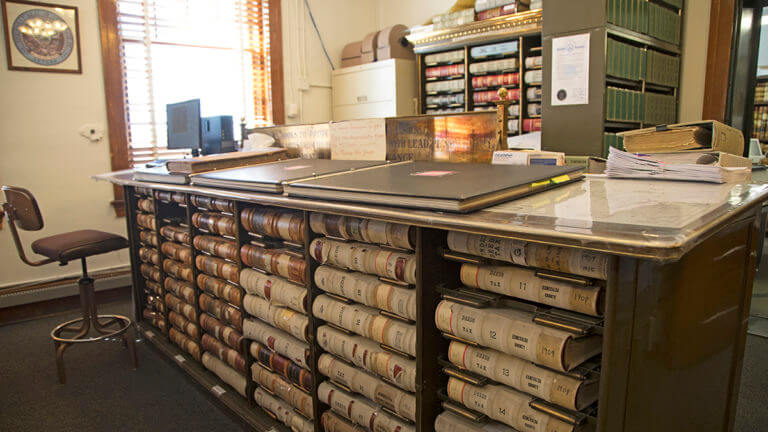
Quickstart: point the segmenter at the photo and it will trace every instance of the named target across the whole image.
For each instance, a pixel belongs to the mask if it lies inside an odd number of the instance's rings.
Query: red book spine
[[[542,119],[538,118],[536,119],[524,119],[523,122],[523,130],[526,132],[540,131],[542,126]]]
[[[476,13],[476,20],[480,21],[505,15],[513,14],[517,12],[517,8],[516,4],[511,4],[502,6],[495,8]]]
[[[499,100],[497,90],[489,90],[487,91],[482,91],[473,93],[473,101],[476,103],[480,103],[491,102]],[[520,100],[520,93],[519,89],[508,89],[508,100]]]
[[[427,78],[431,78],[438,77],[458,75],[464,73],[464,64],[455,64],[453,65],[446,65],[440,66],[430,67],[425,70],[425,74]]]
[[[472,78],[472,84],[473,88],[481,88],[493,86],[502,86],[519,84],[519,73],[505,73],[507,74],[493,75],[477,76]]]

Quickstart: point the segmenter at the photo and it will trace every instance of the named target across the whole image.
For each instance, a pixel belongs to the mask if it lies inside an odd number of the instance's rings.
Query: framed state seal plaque
[[[10,70],[71,73],[81,73],[81,65],[78,14],[76,7],[21,0],[1,0],[2,4],[7,62]]]

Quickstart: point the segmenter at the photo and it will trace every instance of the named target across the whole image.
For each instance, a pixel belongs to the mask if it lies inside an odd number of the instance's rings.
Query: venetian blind
[[[240,118],[245,118],[248,126],[264,126],[272,123],[269,24],[269,0],[117,0],[126,118],[131,166],[157,158],[178,157],[183,151],[167,149],[165,104],[201,98],[201,116],[232,115],[236,138],[238,138]]]

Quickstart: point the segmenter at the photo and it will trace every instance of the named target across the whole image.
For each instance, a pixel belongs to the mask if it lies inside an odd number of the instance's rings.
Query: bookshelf
[[[510,106],[509,136],[517,135],[541,129],[542,68],[541,31],[541,9],[470,23],[456,28],[409,35],[409,40],[413,43],[418,57],[419,89],[419,113],[424,114],[436,114],[471,111],[495,111],[496,92],[502,87],[507,88],[514,103]],[[438,67],[455,73],[435,76]]]
[[[551,75],[545,74],[543,114],[553,126],[543,130],[542,145],[544,149],[582,155],[605,156],[610,146],[622,148],[621,140],[616,133],[628,130],[677,122],[677,111],[681,53],[680,43],[684,1],[670,0],[590,0],[578,3],[561,0],[549,0],[543,24],[545,71],[550,67],[552,38],[582,33],[590,34],[589,104],[576,106],[553,106],[548,99]],[[591,11],[589,17],[581,9]]]
[[[351,259],[374,274],[363,275],[356,269],[329,269],[347,276],[357,274],[384,286],[376,292],[415,296],[415,309],[405,310],[387,296],[360,296],[351,290],[333,301],[370,312],[378,323],[387,323],[367,341],[374,350],[415,365],[415,380],[397,381],[400,372],[344,359],[341,347],[330,353],[340,359],[337,370],[374,372],[389,392],[396,386],[417,404],[407,420],[382,408],[379,419],[387,418],[412,431],[450,430],[451,424],[480,429],[488,417],[502,430],[516,420],[460,397],[457,387],[473,390],[471,397],[489,397],[503,408],[524,410],[524,415],[558,424],[562,421],[580,431],[682,430],[692,423],[732,425],[734,419],[755,256],[759,241],[760,203],[767,194],[756,187],[736,198],[712,203],[700,211],[706,215],[680,227],[655,214],[683,215],[687,204],[657,196],[654,211],[635,212],[631,223],[620,213],[599,211],[621,205],[620,195],[608,194],[605,179],[590,179],[533,197],[535,204],[464,214],[405,212],[384,207],[318,201],[242,191],[134,182],[116,174],[109,179],[125,187],[137,326],[146,340],[213,396],[219,404],[255,430],[289,431],[283,421],[304,431],[322,432],[333,424],[351,426],[344,414],[317,397],[326,380],[369,406],[385,404],[337,386],[344,377],[327,377],[319,365],[330,345],[318,333],[334,315],[321,319],[311,306],[339,289],[317,284],[318,268],[336,265],[326,259]],[[311,376],[311,393],[298,388],[301,383],[279,378],[294,388],[273,386],[265,379],[257,383],[203,348],[202,364],[157,327],[157,316],[145,315],[146,282],[140,271],[140,249],[151,243],[141,224],[151,225],[144,213],[160,220],[156,227],[178,226],[198,236],[220,237],[240,247],[255,246],[305,261],[305,267],[262,267],[240,254],[224,254],[241,270],[265,270],[273,281],[278,277],[297,278],[302,269],[307,301],[304,318],[308,321],[305,349],[295,356],[279,348]],[[514,337],[499,341],[491,333],[526,315],[527,327],[549,333],[567,328],[576,340],[599,339],[601,353],[562,367],[526,353],[502,352],[518,349]],[[572,385],[596,390],[598,399],[564,400],[546,392],[534,393],[503,375],[460,362],[451,349],[471,350],[479,360],[489,353],[503,364],[520,364],[532,372],[565,377]],[[193,216],[198,213],[234,216],[235,231],[212,229]],[[415,332],[415,350],[402,339],[382,339],[385,330],[408,327]],[[236,307],[237,297],[198,283],[196,294],[207,294]],[[364,255],[380,248],[379,257],[403,256],[416,267],[376,264],[383,261]],[[325,254],[316,242],[329,240],[357,251],[352,254]],[[280,372],[249,352],[250,365],[272,380]],[[187,260],[175,252],[185,242],[182,233],[164,241],[178,243],[159,252],[167,259]],[[588,202],[594,212],[562,219],[558,206],[582,206]],[[267,210],[271,216],[262,223],[245,224],[242,217],[248,209]],[[406,226],[409,244],[384,241],[395,225]],[[380,225],[361,239],[356,222]],[[312,225],[313,216],[339,221],[322,229]],[[210,257],[208,248],[198,241],[193,250],[195,257]],[[711,324],[706,319],[718,310],[734,310]],[[303,226],[287,230],[273,228],[291,219]],[[246,306],[244,316],[270,327],[262,318],[252,317]],[[260,297],[259,287],[250,287],[245,294]],[[574,223],[591,228],[586,232],[573,230]],[[206,335],[219,336],[226,332],[204,330]],[[722,280],[732,281],[730,290],[723,290]],[[282,319],[303,315],[295,309]],[[561,302],[579,298],[579,306]],[[408,405],[393,406],[403,414]],[[250,285],[243,279],[229,285]],[[534,286],[551,295],[537,295]],[[711,256],[725,257],[713,265]],[[726,348],[732,355],[716,356]],[[527,280],[525,291],[517,282]],[[313,412],[306,412],[311,397]],[[523,247],[522,256],[511,252]],[[443,309],[451,302],[451,314]],[[142,254],[149,263],[152,254]]]

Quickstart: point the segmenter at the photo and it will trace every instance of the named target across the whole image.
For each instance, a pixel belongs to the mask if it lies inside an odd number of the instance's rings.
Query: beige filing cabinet
[[[333,121],[338,121],[355,119],[416,115],[417,79],[416,63],[412,60],[396,59],[389,59],[382,61],[333,70],[332,87]]]

